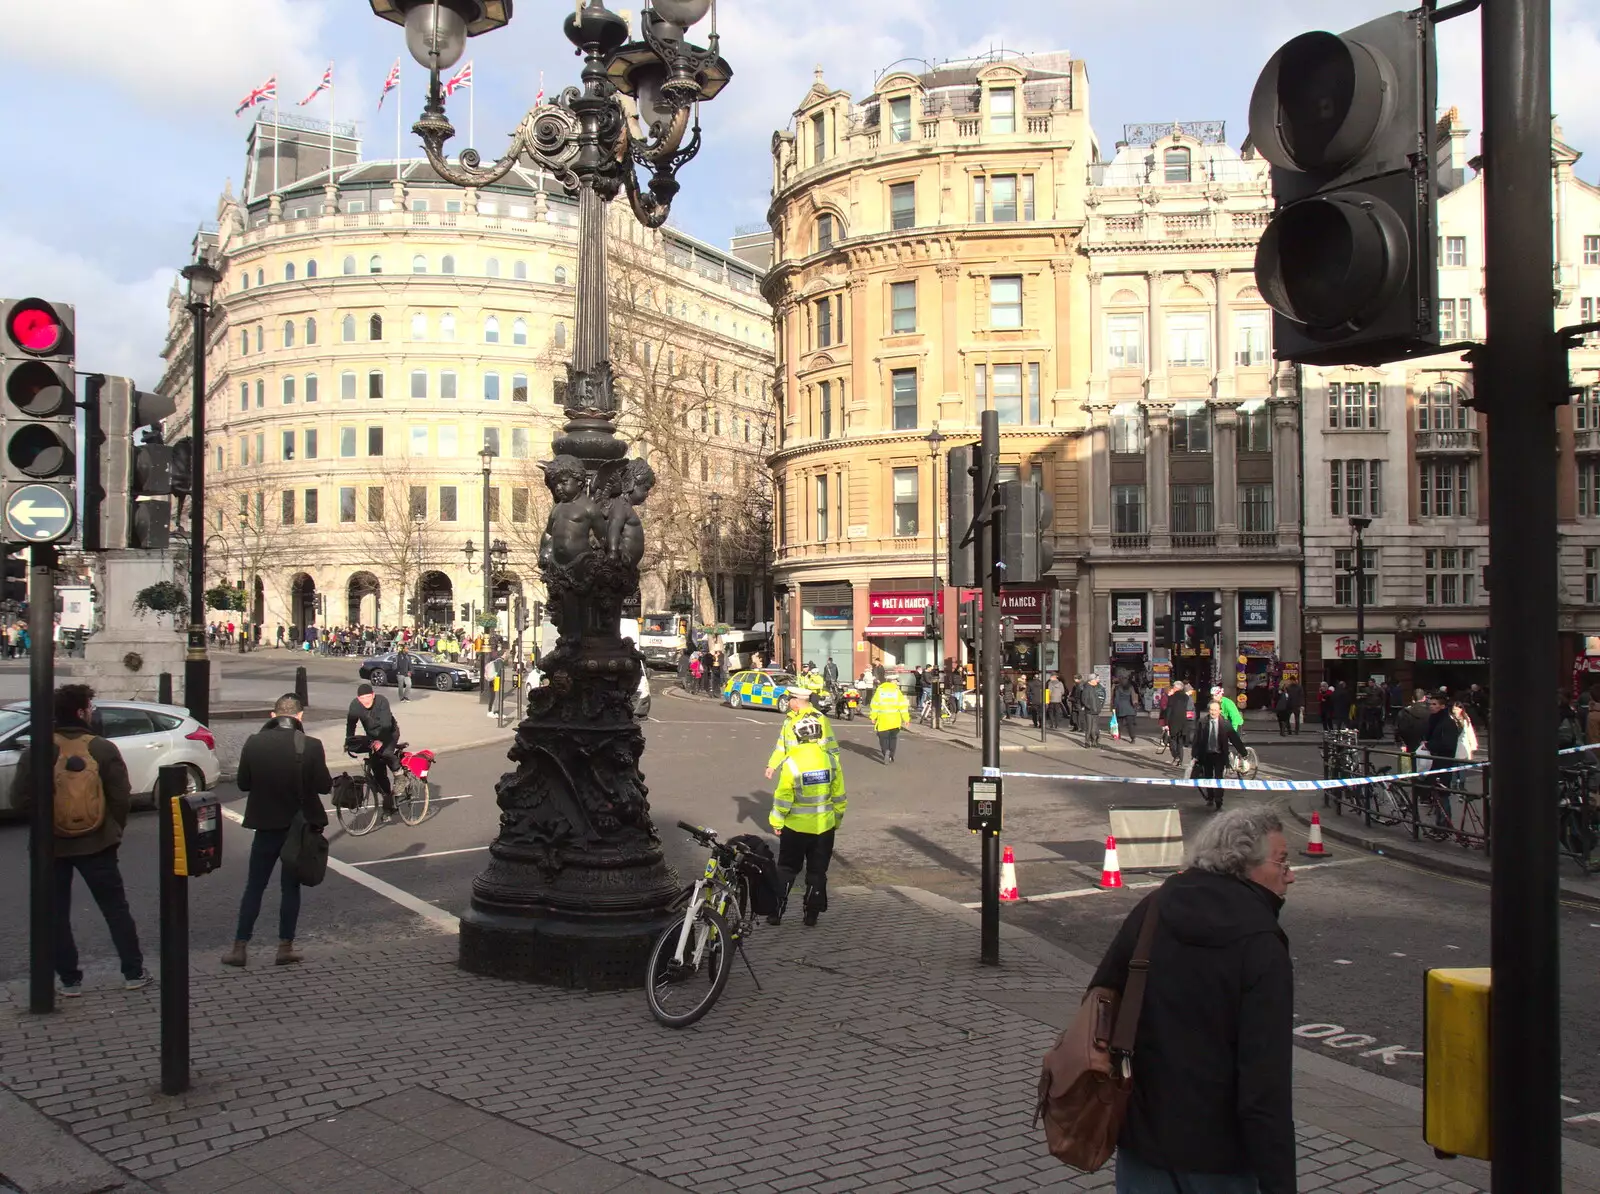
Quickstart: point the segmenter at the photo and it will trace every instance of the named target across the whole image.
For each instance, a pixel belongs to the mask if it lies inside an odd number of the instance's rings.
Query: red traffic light
[[[69,350],[70,333],[68,325],[51,303],[36,299],[24,299],[13,305],[6,317],[6,338],[19,349],[31,355],[44,356]]]

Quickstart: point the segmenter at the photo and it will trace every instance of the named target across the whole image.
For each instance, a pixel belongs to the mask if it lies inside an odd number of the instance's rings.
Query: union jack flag
[[[400,84],[400,61],[398,57],[386,78],[380,96],[378,107],[380,111],[384,100],[388,93]]]
[[[470,60],[453,76],[444,83],[444,96],[448,98],[454,94],[457,89],[472,87],[472,63]]]
[[[236,110],[236,117],[251,108],[277,99],[276,82],[275,74],[260,87],[251,90],[247,96],[238,106]]]
[[[304,106],[310,103],[321,93],[326,90],[331,90],[333,81],[333,68],[331,63],[326,69],[320,81],[316,87],[306,98],[299,102],[297,106]]]

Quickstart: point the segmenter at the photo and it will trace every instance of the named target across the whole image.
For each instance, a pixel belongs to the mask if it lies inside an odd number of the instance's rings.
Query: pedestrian
[[[307,825],[319,830],[329,822],[320,796],[331,791],[332,783],[321,740],[305,734],[302,728],[304,704],[293,693],[281,696],[274,705],[273,717],[245,743],[239,760],[236,784],[247,796],[242,826],[254,833],[250,848],[246,885],[241,898],[233,946],[220,960],[225,965],[240,967],[247,965],[247,952],[266,887],[279,863],[294,817],[299,812]],[[294,949],[301,898],[300,876],[288,866],[280,867],[280,898],[276,965],[295,964],[303,959]]]
[[[1249,805],[1217,816],[1199,831],[1186,869],[1173,876],[1128,914],[1089,985],[1124,991],[1135,948],[1147,916],[1157,916],[1148,957],[1148,975],[1132,1053],[1132,1094],[1118,1141],[1115,1180],[1116,1194],[1292,1194],[1297,1188],[1293,1103],[1293,967],[1287,937],[1277,921],[1293,876],[1281,819],[1269,806]]]
[[[1105,706],[1106,694],[1104,687],[1100,685],[1098,673],[1091,673],[1081,688],[1080,702],[1085,722],[1085,747],[1098,746],[1100,738],[1100,730],[1099,717]]]
[[[1224,717],[1235,731],[1241,730],[1243,725],[1243,716],[1235,701],[1226,695],[1221,686],[1212,686],[1210,693],[1211,698],[1219,702]]]
[[[1035,728],[1041,727],[1044,715],[1043,702],[1043,687],[1040,676],[1036,673],[1027,675],[1024,691],[1026,704],[1031,713],[1031,720]]]
[[[684,648],[680,653],[677,663],[677,670],[680,689],[690,691],[691,667],[691,662],[693,658],[693,650],[686,644]]]
[[[1138,702],[1130,679],[1125,677],[1117,686],[1113,698],[1113,711],[1117,720],[1119,733],[1131,743],[1137,741],[1135,736],[1138,711]]]
[[[817,719],[823,730],[822,745],[834,754],[838,754],[839,748],[830,720],[813,707],[814,691],[801,685],[792,685],[785,689],[786,715],[775,746],[768,759],[765,770],[765,778],[771,779],[787,755],[799,742],[795,728],[801,719],[813,716]]]
[[[877,684],[869,705],[869,713],[878,737],[880,748],[880,762],[886,765],[895,761],[898,733],[910,721],[909,706],[905,693],[898,683],[886,678],[881,666],[876,673]]]
[[[1245,747],[1234,726],[1226,716],[1220,698],[1213,696],[1202,717],[1196,721],[1192,751],[1195,765],[1194,779],[1222,779],[1231,750],[1244,757]],[[1223,803],[1223,793],[1221,787],[1206,787],[1201,789],[1206,803],[1220,811]]]
[[[827,874],[837,830],[847,810],[847,796],[836,744],[830,749],[831,730],[826,730],[823,716],[810,710],[810,690],[795,688],[789,692],[804,694],[797,700],[806,710],[792,722],[792,745],[783,748],[778,782],[768,823],[779,839],[777,866],[786,898],[803,866],[806,876],[803,903],[803,923],[808,927],[816,926],[820,914],[827,909]],[[768,916],[769,923],[779,923],[780,915]]]
[[[403,702],[410,699],[409,695],[412,689],[413,657],[404,643],[396,649],[395,664],[396,678],[399,700]]]
[[[691,652],[689,656],[689,673],[691,681],[690,692],[700,692],[702,674],[701,653],[697,650]]]
[[[1063,702],[1065,695],[1065,685],[1059,673],[1049,676],[1046,687],[1046,727],[1053,730],[1059,728]]]
[[[151,984],[152,976],[145,970],[142,949],[121,876],[118,854],[131,807],[132,794],[127,767],[116,745],[90,731],[94,692],[88,685],[70,684],[57,688],[54,695],[53,775],[54,849],[53,875],[55,912],[54,964],[62,996],[80,997],[83,977],[71,924],[71,901],[74,873],[80,875],[105,920],[119,958],[125,989],[136,990]],[[13,807],[27,815],[32,805],[31,750],[20,751],[11,793]]]
[[[711,655],[711,683],[713,692],[720,692],[725,681],[724,666],[724,649],[719,637],[713,644]]]
[[[1290,699],[1290,710],[1293,733],[1297,735],[1301,732],[1304,702],[1304,691],[1298,680],[1294,680],[1285,687]]]
[[[838,667],[830,652],[823,667],[822,672],[823,679],[829,690],[835,689],[838,681]]]
[[[1168,692],[1166,707],[1166,722],[1169,733],[1169,746],[1174,764],[1180,764],[1190,741],[1190,728],[1194,715],[1189,694],[1180,680]]]
[[[1454,765],[1462,729],[1451,714],[1447,693],[1442,690],[1428,695],[1428,717],[1423,735],[1425,756],[1430,768],[1446,768]],[[1453,823],[1449,784],[1434,780],[1429,785],[1436,796],[1435,822],[1445,827]],[[1418,771],[1429,769],[1422,766],[1424,755],[1418,752]]]
[[[1279,688],[1274,701],[1274,710],[1278,721],[1280,736],[1288,736],[1290,729],[1290,719],[1292,711],[1292,701],[1287,688]]]

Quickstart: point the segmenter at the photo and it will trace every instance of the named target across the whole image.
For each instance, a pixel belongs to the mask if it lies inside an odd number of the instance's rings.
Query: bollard
[[[302,706],[309,707],[308,694],[308,683],[307,670],[305,666],[298,666],[296,670],[294,691]]]
[[[189,1041],[189,930],[188,879],[175,874],[176,844],[173,803],[185,790],[187,779],[186,767],[172,764],[159,768],[157,813],[159,848],[160,968],[160,1055],[161,1091],[172,1096],[186,1091],[190,1086]]]
[[[168,705],[172,704],[173,697],[172,680],[172,674],[165,672],[158,674],[158,690],[157,699],[158,703]]]

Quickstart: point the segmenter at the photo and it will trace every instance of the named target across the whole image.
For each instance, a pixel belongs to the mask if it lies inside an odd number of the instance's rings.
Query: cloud
[[[325,64],[313,52],[326,17],[325,0],[142,0],[79,0],[71,4],[25,4],[6,21],[7,55],[11,66],[42,62],[57,74],[84,75],[108,83],[141,105],[170,112],[177,108],[189,113],[233,104],[276,72],[281,86],[280,99],[292,104],[300,96],[288,94],[304,82],[309,90]]]
[[[71,252],[62,251],[0,226],[0,259],[6,262],[6,291],[14,297],[35,296],[76,306],[77,367],[84,372],[102,372],[127,376],[147,388],[154,388],[165,366],[157,353],[165,341],[167,326],[167,297],[176,275],[174,270],[162,269],[142,278],[122,279],[109,274],[101,264]]]

